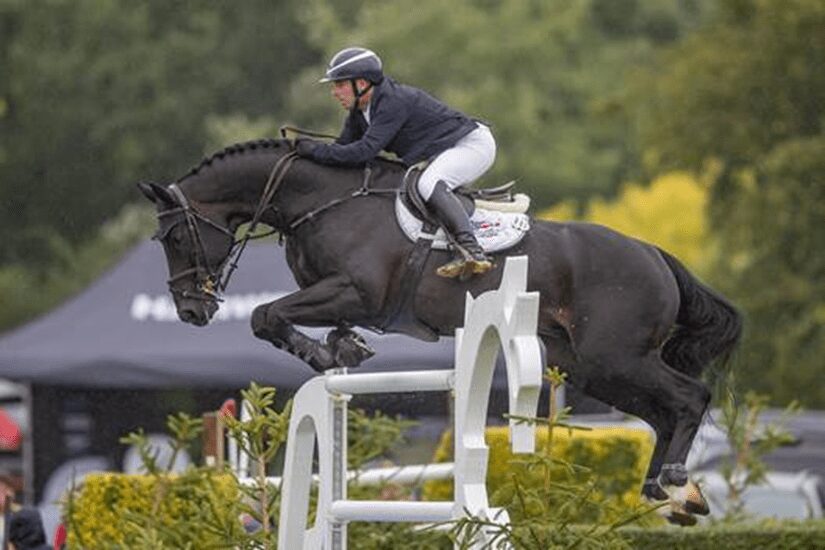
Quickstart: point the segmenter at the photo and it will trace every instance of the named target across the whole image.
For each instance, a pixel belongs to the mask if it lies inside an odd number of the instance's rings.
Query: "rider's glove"
[[[314,156],[314,152],[317,147],[322,144],[318,142],[310,139],[304,139],[296,140],[295,147],[295,151],[299,156],[312,159]]]

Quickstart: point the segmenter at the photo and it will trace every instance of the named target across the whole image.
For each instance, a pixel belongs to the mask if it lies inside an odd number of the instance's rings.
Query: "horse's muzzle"
[[[181,321],[197,326],[206,326],[209,322],[218,308],[218,303],[201,301],[184,301],[184,303],[179,303],[177,309],[178,315]]]

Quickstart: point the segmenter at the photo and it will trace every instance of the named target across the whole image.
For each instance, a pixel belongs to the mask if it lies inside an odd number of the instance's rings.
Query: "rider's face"
[[[350,80],[341,80],[339,81],[333,81],[331,84],[331,92],[333,96],[341,105],[343,109],[347,110],[351,109],[355,98]],[[369,83],[363,79],[359,79],[355,81],[359,91],[365,89]],[[368,100],[369,94],[362,96],[362,103],[364,103]]]

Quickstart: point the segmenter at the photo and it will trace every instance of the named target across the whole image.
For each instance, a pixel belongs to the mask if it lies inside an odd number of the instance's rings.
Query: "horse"
[[[656,433],[656,443],[642,489],[642,497],[661,507],[670,522],[688,526],[709,509],[698,485],[690,479],[685,466],[686,457],[711,400],[711,391],[699,377],[709,366],[724,374],[730,367],[728,359],[740,340],[742,321],[737,309],[721,295],[699,281],[680,261],[660,248],[596,224],[531,220],[531,228],[518,244],[494,255],[495,267],[489,273],[466,280],[439,278],[434,270],[449,259],[450,251],[433,250],[425,259],[409,301],[419,326],[426,326],[435,338],[452,335],[462,322],[466,292],[476,295],[499,286],[506,255],[529,256],[528,290],[540,293],[538,334],[545,347],[547,364],[560,366],[571,384],[582,392],[648,423]],[[367,168],[324,166],[296,156],[290,139],[268,139],[232,145],[208,157],[172,184],[138,183],[141,192],[157,206],[158,230],[155,236],[164,248],[170,276],[168,283],[180,320],[198,326],[207,325],[219,306],[219,296],[243,249],[235,235],[243,224],[266,224],[284,240],[287,262],[301,290],[255,308],[250,321],[254,335],[299,358],[318,372],[341,366],[355,367],[373,354],[355,328],[398,330],[425,339],[426,333],[386,323],[403,287],[413,243],[398,229],[393,206],[406,169],[401,163],[377,158]],[[316,340],[296,329],[295,325],[332,328],[324,340]]]

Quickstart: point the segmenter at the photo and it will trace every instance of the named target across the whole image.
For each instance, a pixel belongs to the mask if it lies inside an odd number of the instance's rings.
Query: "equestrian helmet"
[[[383,80],[382,61],[373,51],[360,47],[349,47],[340,51],[333,56],[328,65],[324,78],[319,82],[326,82],[344,80],[351,80],[362,78],[374,84],[378,84]]]

